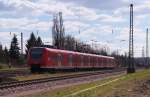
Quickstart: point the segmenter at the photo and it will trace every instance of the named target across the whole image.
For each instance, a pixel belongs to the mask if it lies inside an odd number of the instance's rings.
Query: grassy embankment
[[[28,70],[30,68],[26,67],[13,67],[13,65],[10,69],[8,65],[9,64],[0,63],[0,71],[9,71],[22,70]]]
[[[131,92],[134,87],[137,83],[138,80],[138,82],[143,80],[149,77],[150,77],[150,69],[142,71],[132,74],[124,75],[120,76],[116,76],[112,77],[102,80],[89,83],[85,84],[76,85],[68,87],[67,87],[56,89],[51,90],[38,93],[30,95],[24,96],[22,97],[116,97],[118,95],[125,95]]]

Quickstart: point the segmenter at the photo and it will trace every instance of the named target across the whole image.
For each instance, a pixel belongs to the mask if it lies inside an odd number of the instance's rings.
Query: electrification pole
[[[23,33],[21,31],[21,53],[23,56]]]
[[[127,73],[134,73],[135,72],[134,59],[134,47],[133,34],[133,4],[130,4],[130,26],[129,39],[129,62],[127,70]]]
[[[148,40],[149,42],[148,37],[149,37],[148,34],[148,27],[146,30],[146,67],[148,67],[149,63],[149,49]]]

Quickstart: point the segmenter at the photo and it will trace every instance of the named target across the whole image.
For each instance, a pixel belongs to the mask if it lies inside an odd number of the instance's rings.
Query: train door
[[[113,65],[112,61],[113,62],[111,58],[110,61],[110,65],[111,69]]]
[[[73,59],[74,57],[74,68],[78,67],[77,66],[77,55],[75,53]]]
[[[98,62],[98,57],[96,57],[96,67],[98,68],[99,67]]]
[[[104,61],[102,56],[101,59],[101,67],[104,68]]]
[[[102,67],[101,64],[101,58],[99,56],[98,61],[98,67],[101,68]]]
[[[86,56],[85,60],[86,66],[85,66],[87,69],[88,65],[88,56],[86,54],[85,58]]]
[[[90,67],[90,56],[88,56],[88,67]]]
[[[110,59],[107,58],[107,68],[111,67],[110,66]]]
[[[47,67],[50,68],[54,68],[56,66],[55,63],[55,55],[54,57],[55,53],[53,52],[48,52],[48,60]]]
[[[67,55],[66,53],[63,53],[63,64],[62,62],[63,66],[63,67],[67,67],[68,66]]]
[[[94,69],[96,65],[95,62],[96,64],[95,60],[95,57],[93,57],[93,65]]]
[[[108,59],[108,67],[111,67],[111,59]]]
[[[83,64],[84,64],[83,67],[86,68],[87,66],[87,59],[86,55],[84,55]]]
[[[108,59],[106,58],[104,58],[105,62],[104,60],[105,64],[106,69],[108,66],[108,61],[107,63]]]
[[[99,56],[98,60],[98,64],[100,68],[102,67],[101,64],[101,58]]]
[[[92,68],[94,68],[94,57],[92,57]]]
[[[90,57],[90,66],[92,69],[93,65],[93,59],[94,58]]]
[[[103,60],[103,67],[106,68],[106,61],[104,57]]]
[[[96,69],[97,65],[97,57],[95,55],[94,60],[94,66]]]
[[[106,60],[107,59],[103,58],[104,66],[105,67],[107,67]]]
[[[109,65],[109,59],[106,58],[106,66],[108,69]]]
[[[58,53],[57,56],[57,64],[58,68],[62,68],[62,61],[63,59],[62,54]]]
[[[73,52],[72,57],[72,68],[75,68],[76,67],[75,58],[75,54]]]
[[[72,67],[73,65],[73,57],[71,53],[69,56],[69,67]]]
[[[75,57],[76,61],[76,68],[79,68],[80,66],[80,59],[79,54],[76,54],[76,59]]]
[[[56,56],[58,56],[56,52],[52,52],[54,53],[51,53],[52,57],[52,63],[53,67],[52,65],[53,68],[57,68],[58,62],[58,57]]]
[[[84,64],[83,63],[83,57],[84,56],[80,55],[81,61],[81,66],[82,68]]]

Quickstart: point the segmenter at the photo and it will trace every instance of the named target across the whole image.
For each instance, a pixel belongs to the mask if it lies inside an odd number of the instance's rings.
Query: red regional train
[[[37,72],[45,70],[55,71],[58,70],[84,70],[105,69],[111,69],[116,67],[115,61],[114,57],[110,57],[106,56],[92,54],[82,53],[70,51],[65,50],[61,50],[49,48],[43,47],[34,47],[32,48],[31,48],[28,54],[28,64],[31,68],[31,72]]]

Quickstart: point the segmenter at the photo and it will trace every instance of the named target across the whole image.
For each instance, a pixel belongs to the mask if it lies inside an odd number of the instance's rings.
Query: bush
[[[21,66],[25,64],[26,62],[25,56],[23,55],[19,57],[18,62],[17,62],[19,66]]]

